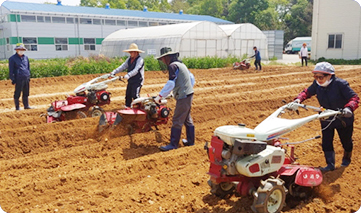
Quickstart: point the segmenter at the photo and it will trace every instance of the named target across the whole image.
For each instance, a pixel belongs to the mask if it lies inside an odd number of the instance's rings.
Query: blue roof
[[[5,1],[1,6],[6,8],[10,11],[18,11],[47,12],[49,13],[53,12],[60,13],[64,13],[85,14],[114,16],[147,18],[156,19],[169,19],[178,20],[201,21],[207,21],[217,23],[228,24],[232,24],[233,22],[213,17],[212,16],[200,15],[181,14],[175,13],[154,12],[146,11],[146,12],[134,10],[116,9],[109,9],[92,7],[74,6],[70,6],[50,4],[27,3],[19,2],[15,2]]]

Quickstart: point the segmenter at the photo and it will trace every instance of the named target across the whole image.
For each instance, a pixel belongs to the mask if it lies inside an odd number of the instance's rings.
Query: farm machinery
[[[242,196],[253,196],[253,200],[252,211],[259,213],[275,213],[280,212],[285,205],[286,199],[286,195],[300,199],[305,198],[312,192],[312,188],[321,184],[323,179],[321,171],[317,168],[297,164],[294,152],[294,144],[302,143],[313,139],[320,138],[320,136],[316,136],[307,140],[298,142],[281,143],[281,136],[298,128],[313,120],[329,118],[330,122],[341,116],[341,112],[332,110],[295,103],[294,102],[284,105],[278,109],[253,129],[248,128],[243,124],[222,126],[215,129],[214,134],[211,139],[210,146],[207,141],[205,147],[207,151],[210,162],[209,174],[210,176],[208,183],[211,189],[211,193],[219,197],[224,198],[236,192]],[[316,112],[311,115],[294,119],[282,118],[282,114],[288,112],[293,113],[299,107],[306,109],[311,109]],[[285,146],[289,147],[290,153],[287,153]]]
[[[107,84],[119,79],[120,80],[122,79],[118,76],[114,76],[110,74],[106,74],[95,78],[88,82],[84,83],[77,87],[74,91],[75,95],[70,95],[64,100],[60,100],[52,102],[50,107],[47,109],[47,113],[40,116],[46,116],[46,122],[49,123],[63,121],[78,118],[84,118],[88,116],[94,117],[99,116],[103,113],[103,108],[99,107],[110,103],[110,97],[111,93],[106,90],[108,86]]]
[[[120,124],[128,130],[128,134],[146,132],[151,131],[153,126],[158,131],[158,125],[167,124],[169,118],[169,114],[171,109],[167,107],[167,100],[163,98],[160,104],[158,104],[154,101],[155,97],[141,97],[136,99],[131,103],[131,107],[119,110],[115,112],[104,112],[101,116],[99,122],[98,129],[100,133],[105,129],[110,126],[113,128],[119,124]]]
[[[249,69],[251,65],[250,63],[250,59],[248,58],[245,59],[240,62],[234,62],[233,64],[233,68],[236,69],[244,70]]]

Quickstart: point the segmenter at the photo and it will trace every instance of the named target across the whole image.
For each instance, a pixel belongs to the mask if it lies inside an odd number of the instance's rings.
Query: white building
[[[311,59],[317,59],[322,57],[331,59],[344,59],[348,60],[361,58],[361,8],[359,3],[353,0],[314,0],[313,7],[312,36],[312,44]]]
[[[201,22],[195,22],[143,28],[126,29],[116,31],[105,38],[102,43],[101,53],[109,57],[129,55],[123,52],[123,50],[128,48],[131,43],[135,42],[141,50],[146,51],[142,56],[152,55],[156,56],[160,55],[159,50],[163,47],[171,47],[173,51],[176,51],[180,53],[180,57],[201,57],[210,56],[227,57],[227,35],[218,25],[212,22],[203,21]]]
[[[268,51],[267,38],[265,34],[258,28],[254,25],[249,23],[241,24],[220,25],[219,27],[227,34],[228,38],[227,50],[228,54],[233,55],[239,57],[243,57],[244,55],[251,56],[255,54],[253,48],[255,45],[261,54],[261,58],[267,60],[268,58]]]
[[[212,22],[216,24],[231,24],[232,22],[209,16],[197,15],[191,15],[180,13],[171,13],[151,12],[146,10],[140,11],[118,9],[85,7],[71,6],[63,6],[59,0],[57,5],[53,4],[43,4],[16,2],[5,1],[1,6],[0,11],[0,59],[6,59],[14,54],[14,48],[17,43],[21,42],[25,44],[28,50],[27,55],[31,58],[37,59],[76,56],[88,56],[91,54],[98,54],[103,40],[108,35],[120,29],[176,24],[177,23],[188,23],[198,21],[205,21]]]

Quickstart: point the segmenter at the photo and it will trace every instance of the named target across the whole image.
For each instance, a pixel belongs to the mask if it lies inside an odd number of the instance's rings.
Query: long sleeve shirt
[[[17,79],[30,78],[30,64],[27,56],[23,55],[24,56],[19,56],[16,52],[14,55],[9,58],[9,77],[12,81],[16,81]]]

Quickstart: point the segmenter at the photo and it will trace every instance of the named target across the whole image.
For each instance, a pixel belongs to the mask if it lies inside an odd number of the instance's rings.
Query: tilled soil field
[[[51,212],[81,212],[94,213],[117,212],[205,212],[243,213],[251,212],[252,197],[240,197],[236,195],[224,200],[212,195],[207,183],[209,164],[204,146],[205,142],[210,140],[215,128],[222,125],[235,125],[242,122],[252,129],[283,104],[282,100],[290,101],[302,90],[310,85],[312,81],[311,67],[281,66],[265,66],[261,73],[253,70],[241,71],[230,68],[202,70],[191,70],[196,78],[195,92],[192,113],[196,129],[196,145],[191,147],[183,147],[167,152],[160,152],[158,147],[169,142],[171,123],[159,127],[160,140],[156,140],[155,132],[139,133],[130,135],[107,132],[100,134],[97,131],[98,118],[88,118],[48,124],[40,115],[46,111],[52,101],[63,99],[82,83],[92,80],[96,75],[72,76],[52,78],[31,79],[31,88],[30,103],[37,109],[14,111],[13,98],[14,87],[10,81],[0,81],[0,205],[7,213],[30,212],[36,213]],[[315,188],[312,196],[305,200],[288,200],[283,212],[295,213],[320,212],[356,212],[361,206],[361,185],[359,181],[361,170],[361,112],[358,108],[355,117],[353,162],[346,168],[339,168],[343,151],[337,133],[334,142],[336,153],[336,170],[325,174],[323,184]],[[296,153],[299,163],[316,167],[325,165],[320,138],[296,145]],[[355,91],[361,96],[361,66],[335,66],[337,76],[347,80]],[[146,72],[145,81],[141,95],[157,95],[169,77],[161,72]],[[287,135],[289,142],[301,141],[320,134],[319,122],[315,121]],[[126,84],[120,81],[109,85],[108,91],[112,93],[112,103],[104,108],[112,111],[123,106]],[[317,106],[317,101],[314,97],[304,103]],[[175,101],[170,100],[168,106],[174,109]]]

